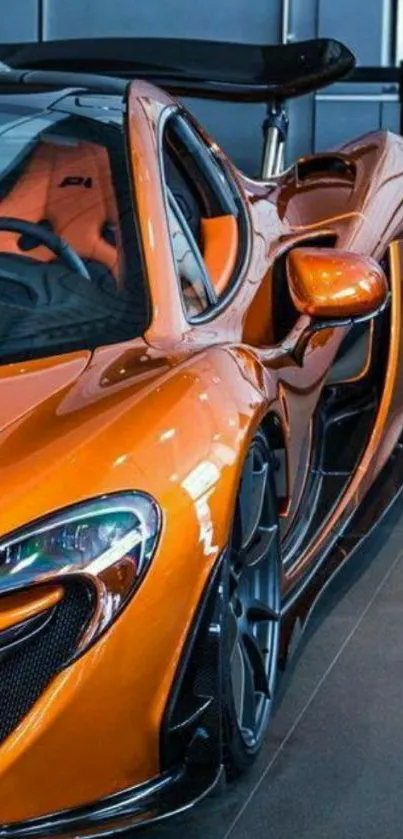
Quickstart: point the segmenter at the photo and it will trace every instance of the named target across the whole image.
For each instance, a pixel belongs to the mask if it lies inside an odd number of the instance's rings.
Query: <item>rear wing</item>
[[[347,76],[355,68],[355,58],[351,51],[338,41],[323,38],[280,45],[256,45],[196,40],[143,38],[139,39],[84,39],[23,44],[0,44],[0,92],[19,84],[44,88],[76,85],[124,95],[130,79],[136,78],[151,81],[174,95],[189,96],[240,102],[264,102],[267,106],[267,114],[263,126],[264,142],[260,177],[266,179],[279,173],[283,167],[285,142],[288,128],[288,118],[283,104],[285,100],[315,91]]]
[[[148,80],[176,95],[184,95],[244,102],[279,102],[317,90],[346,76],[355,67],[355,58],[349,49],[339,42],[331,39],[318,39],[281,45],[255,45],[195,40],[143,38],[136,39],[86,39],[44,42],[35,44],[12,44],[0,45],[0,58],[9,68],[19,70],[27,69],[87,73]]]

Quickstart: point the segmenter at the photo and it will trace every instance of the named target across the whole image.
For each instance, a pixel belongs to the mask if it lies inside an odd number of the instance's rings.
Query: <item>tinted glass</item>
[[[97,112],[93,96],[86,105],[85,97],[76,98],[74,107],[69,96],[54,108],[34,108],[41,96],[1,98],[0,105],[0,361],[55,354],[81,348],[90,348],[142,335],[148,321],[148,303],[140,249],[136,231],[124,136],[118,108],[108,120],[105,105]],[[62,249],[61,240],[66,242],[70,249]]]
[[[245,220],[241,200],[234,181],[224,170],[223,166],[213,150],[197,132],[187,119],[177,113],[169,118],[165,126],[163,144],[164,177],[168,192],[174,199],[180,213],[179,220],[184,222],[182,226],[189,244],[188,250],[194,253],[194,263],[199,265],[199,271],[204,277],[204,296],[194,286],[192,299],[190,284],[185,287],[180,276],[186,314],[194,316],[203,314],[207,308],[213,308],[237,278],[243,255],[242,241],[245,230]]]
[[[181,225],[179,217],[170,206],[168,211],[169,215],[169,223],[173,252],[177,269],[186,314],[191,317],[201,313],[208,307],[208,300],[204,283],[205,279],[200,262],[197,258],[189,237]]]

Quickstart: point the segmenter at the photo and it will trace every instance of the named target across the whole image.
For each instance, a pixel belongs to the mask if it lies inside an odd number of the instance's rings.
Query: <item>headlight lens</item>
[[[74,574],[80,574],[91,578],[98,595],[97,617],[87,642],[107,626],[125,604],[146,571],[156,547],[160,529],[160,512],[155,502],[147,495],[138,492],[110,495],[68,508],[19,531],[0,543],[0,593]]]

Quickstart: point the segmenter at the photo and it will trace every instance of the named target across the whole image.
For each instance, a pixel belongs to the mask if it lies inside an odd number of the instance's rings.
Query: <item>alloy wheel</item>
[[[258,750],[265,731],[273,701],[277,664],[280,624],[280,573],[277,514],[270,465],[270,452],[264,435],[259,431],[251,444],[244,468],[238,496],[230,555],[228,619],[227,623],[232,694],[238,728],[244,745],[248,751]]]

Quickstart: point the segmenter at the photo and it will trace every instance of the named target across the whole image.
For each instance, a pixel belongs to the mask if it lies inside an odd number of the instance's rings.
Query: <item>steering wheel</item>
[[[91,281],[90,275],[85,264],[77,252],[60,236],[56,233],[47,229],[39,224],[16,218],[8,217],[0,217],[0,231],[8,231],[30,236],[37,239],[55,254],[60,257],[67,266],[86,280]]]

